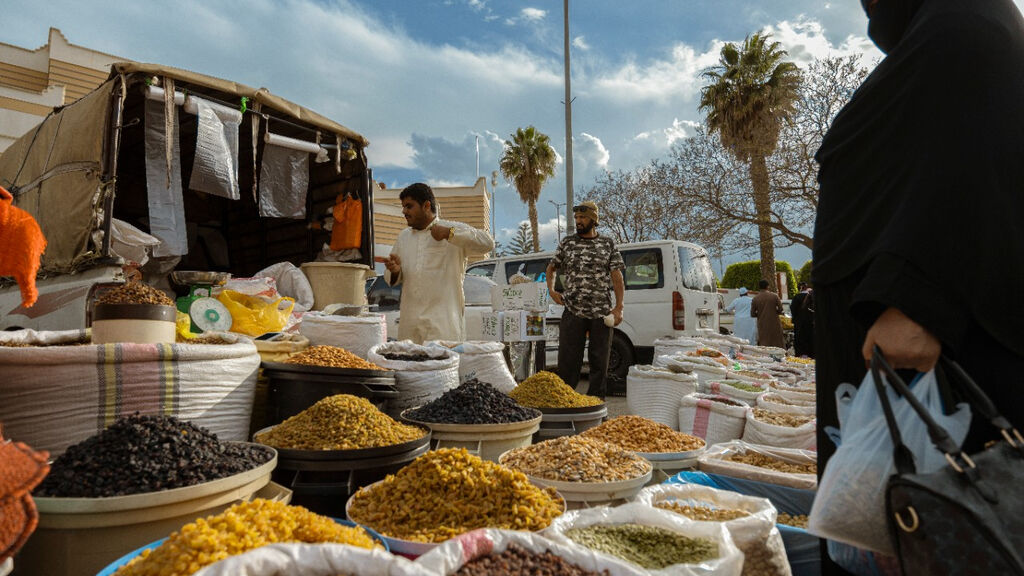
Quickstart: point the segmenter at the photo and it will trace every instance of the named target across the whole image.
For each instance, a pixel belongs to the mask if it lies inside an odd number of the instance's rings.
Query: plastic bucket
[[[603,405],[596,410],[587,412],[553,413],[544,411],[539,428],[534,437],[534,441],[538,442],[555,437],[575,435],[588,429],[598,426],[606,419],[608,412],[607,406]]]
[[[172,306],[145,304],[96,304],[92,314],[91,337],[93,344],[100,344],[124,342],[141,343],[176,343],[176,309]]]
[[[431,429],[431,445],[433,449],[448,448],[465,448],[482,459],[497,462],[501,454],[512,449],[531,445],[533,436],[539,429],[542,416],[526,421],[509,423],[468,425],[415,422]]]
[[[313,310],[323,310],[327,305],[338,303],[357,305],[367,304],[365,292],[365,281],[375,273],[369,266],[358,264],[330,262],[311,262],[302,264],[300,268],[310,282],[314,295]]]

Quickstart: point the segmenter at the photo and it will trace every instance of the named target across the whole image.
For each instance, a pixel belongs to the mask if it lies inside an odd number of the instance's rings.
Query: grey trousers
[[[589,362],[589,385],[587,394],[602,398],[606,397],[606,384],[611,340],[613,329],[605,325],[602,317],[591,319],[579,317],[573,314],[566,308],[561,317],[559,328],[558,375],[571,387],[575,388],[578,383],[583,363],[583,356],[589,332],[588,358]]]

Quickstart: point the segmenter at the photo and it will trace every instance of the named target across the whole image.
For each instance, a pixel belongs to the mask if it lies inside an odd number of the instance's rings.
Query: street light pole
[[[564,16],[564,85],[565,97],[564,101],[565,109],[565,144],[566,204],[569,208],[574,205],[573,192],[573,164],[572,141],[572,122],[571,118],[572,106],[570,79],[570,55],[569,18],[569,0],[563,0]]]
[[[552,200],[548,200],[556,207],[556,231],[559,243],[560,242],[561,236],[560,210],[560,206],[566,205],[566,203],[559,203]]]
[[[497,184],[498,171],[492,171],[491,178],[491,233],[492,241],[495,237],[495,218],[496,214],[495,209],[495,192]]]

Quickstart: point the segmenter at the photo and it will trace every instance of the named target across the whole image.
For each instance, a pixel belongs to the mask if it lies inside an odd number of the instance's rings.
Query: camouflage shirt
[[[612,288],[611,273],[613,269],[624,270],[625,266],[621,255],[610,238],[599,235],[593,238],[583,238],[578,235],[566,236],[560,243],[551,262],[561,278],[563,286],[563,298],[566,308],[578,317],[594,319],[602,317],[610,313],[612,306],[611,292]]]

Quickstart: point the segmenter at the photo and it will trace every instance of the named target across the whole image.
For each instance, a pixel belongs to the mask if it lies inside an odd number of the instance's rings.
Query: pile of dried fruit
[[[117,576],[162,576],[168,574],[187,576],[206,566],[235,555],[269,544],[280,542],[339,543],[364,548],[373,548],[379,546],[362,526],[350,527],[339,524],[329,517],[319,515],[301,507],[263,499],[256,499],[235,505],[220,514],[198,519],[175,532],[162,544],[154,549],[144,551],[141,555],[116,572]]]
[[[803,514],[799,515],[792,515],[780,512],[777,518],[777,523],[784,524],[791,526],[803,528],[807,529],[808,521],[808,516]]]
[[[556,374],[546,371],[541,371],[521,382],[509,395],[521,405],[537,408],[564,408],[597,406],[604,403],[600,398],[580,394],[570,387]]]
[[[104,431],[68,448],[53,464],[51,472],[36,490],[35,495],[47,497],[109,497],[151,492],[194,485],[251,470],[273,459],[273,451],[252,444],[221,443],[214,434],[189,422],[172,417],[159,415],[152,416],[135,414],[118,420]]]
[[[542,415],[536,409],[525,407],[487,383],[481,382],[475,379],[470,379],[436,399],[421,407],[405,412],[404,417],[415,421],[433,423],[472,424],[487,424],[520,422],[534,419]]]
[[[324,345],[310,347],[303,351],[288,358],[284,363],[298,364],[314,366],[371,370],[387,370],[342,348]]]
[[[688,452],[705,447],[705,441],[699,437],[676,431],[664,424],[635,415],[627,415],[614,418],[596,427],[582,432],[580,436],[613,444],[623,449],[643,453]]]
[[[421,542],[440,542],[467,531],[485,527],[531,531],[544,529],[563,512],[563,505],[553,489],[541,489],[535,486],[521,473],[469,454],[465,449],[439,449],[425,454],[378,484],[360,489],[349,501],[349,518],[390,537]]]
[[[352,395],[340,394],[322,399],[309,408],[277,425],[269,431],[259,434],[254,438],[257,442],[277,448],[296,450],[348,450],[388,446],[412,441],[424,437],[429,431],[397,422],[382,412],[366,399]]]

